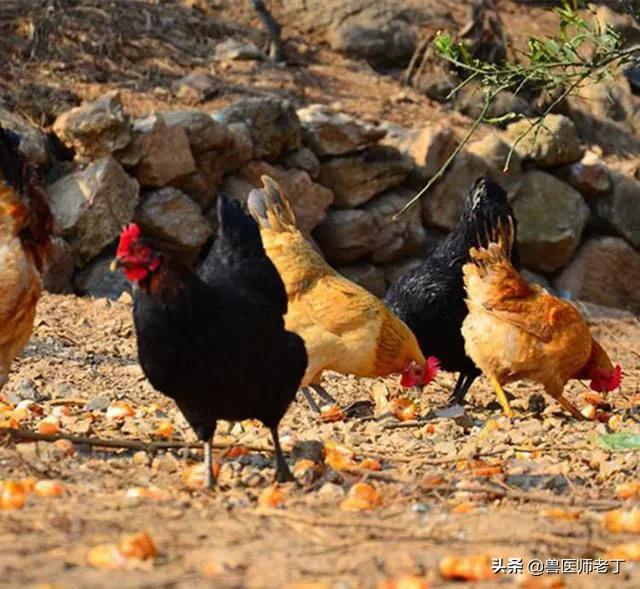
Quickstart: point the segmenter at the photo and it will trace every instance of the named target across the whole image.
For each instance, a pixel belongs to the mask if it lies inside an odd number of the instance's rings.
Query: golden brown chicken
[[[526,380],[542,384],[547,392],[578,419],[583,419],[581,413],[562,393],[569,379],[591,379],[591,389],[601,392],[611,391],[620,385],[622,374],[620,366],[614,367],[603,348],[594,340],[585,321],[574,306],[553,296],[539,286],[530,284],[515,270],[510,261],[514,237],[513,224],[503,222],[488,235],[490,242],[487,248],[470,248],[470,261],[463,268],[469,313],[462,326],[466,351],[490,381],[506,414],[514,415],[501,386],[516,380]]]
[[[287,328],[304,338],[309,360],[307,370],[301,384],[304,393],[312,408],[317,410],[306,389],[310,386],[327,401],[334,401],[320,385],[324,370],[366,377],[385,376],[394,373],[402,373],[401,385],[408,387],[428,384],[434,377],[437,370],[437,362],[434,357],[426,361],[412,331],[375,296],[347,279],[331,268],[322,256],[296,227],[293,213],[276,182],[267,176],[262,176],[264,188],[251,191],[249,199],[249,210],[259,224],[264,248],[282,277],[288,297],[288,311],[285,319]]]
[[[19,353],[31,336],[37,303],[42,289],[41,276],[53,222],[37,174],[24,160],[18,150],[20,139],[16,134],[0,128],[0,285],[0,382],[0,390],[6,382],[12,362]]]

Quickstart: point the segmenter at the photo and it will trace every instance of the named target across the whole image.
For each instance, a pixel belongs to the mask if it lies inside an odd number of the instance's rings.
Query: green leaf
[[[631,432],[617,432],[612,434],[607,434],[599,436],[599,442],[605,447],[612,450],[640,450],[640,434]]]

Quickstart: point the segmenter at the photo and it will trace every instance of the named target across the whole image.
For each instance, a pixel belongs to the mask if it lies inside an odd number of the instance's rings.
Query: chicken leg
[[[472,375],[461,372],[449,400],[449,404],[454,404],[461,405],[468,391],[476,378],[476,375]]]
[[[295,482],[296,480],[289,468],[284,457],[280,444],[277,426],[270,428],[274,443],[276,458],[276,482],[280,483],[289,482]]]
[[[213,436],[207,440],[203,441],[204,447],[204,466],[205,470],[204,477],[204,489],[212,489],[214,481],[212,470],[212,442]]]
[[[496,393],[499,402],[502,407],[504,412],[507,417],[511,418],[515,416],[514,412],[510,406],[509,401],[505,393],[497,379],[493,376],[489,376],[488,379],[493,388]]]
[[[314,390],[323,402],[334,405],[338,403],[321,385],[313,384],[307,387],[303,387],[301,391],[307,403],[312,411],[318,414],[321,414],[321,409],[311,394],[310,389]]]

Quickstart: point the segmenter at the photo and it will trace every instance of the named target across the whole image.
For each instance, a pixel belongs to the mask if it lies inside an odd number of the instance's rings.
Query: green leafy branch
[[[497,63],[484,62],[476,58],[465,43],[457,41],[450,33],[440,32],[435,36],[434,45],[440,57],[450,63],[463,80],[448,95],[453,96],[472,81],[480,82],[484,92],[484,106],[457,148],[425,186],[396,216],[400,215],[413,206],[444,174],[451,163],[469,141],[481,123],[490,124],[500,124],[521,116],[512,113],[499,117],[490,118],[486,116],[498,93],[507,89],[516,95],[533,91],[555,97],[548,105],[514,141],[506,158],[504,169],[508,169],[515,150],[522,140],[532,133],[534,142],[544,125],[544,118],[570,95],[575,93],[581,85],[597,83],[609,78],[626,66],[637,60],[640,53],[640,45],[626,47],[620,34],[609,26],[602,26],[593,13],[585,17],[580,11],[581,2],[574,0],[564,0],[561,6],[553,10],[559,18],[559,35],[544,38],[532,37],[528,39],[526,50],[517,52],[515,59]]]

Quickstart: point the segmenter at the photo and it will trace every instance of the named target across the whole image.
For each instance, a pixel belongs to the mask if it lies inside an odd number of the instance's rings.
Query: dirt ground
[[[638,504],[615,495],[619,483],[638,479],[638,453],[611,452],[598,446],[598,436],[614,429],[640,433],[640,322],[629,318],[594,318],[594,330],[626,375],[621,391],[613,395],[610,425],[570,420],[553,402],[538,416],[528,410],[534,386],[512,386],[518,418],[511,423],[502,417],[485,380],[475,383],[464,414],[441,414],[454,383],[453,375],[442,374],[416,401],[419,418],[402,422],[384,412],[379,396],[398,394],[397,379],[374,381],[329,375],[326,387],[344,406],[357,399],[376,400],[376,418],[320,423],[301,401],[293,405],[280,428],[289,448],[297,441],[339,442],[354,453],[349,469],[336,471],[326,465],[315,481],[284,487],[285,499],[276,510],[258,506],[258,497],[271,483],[274,473],[271,452],[220,450],[219,486],[212,494],[188,488],[181,475],[201,458],[200,451],[140,451],[75,444],[72,456],[53,442],[18,443],[4,436],[0,445],[0,479],[53,478],[63,482],[62,498],[28,497],[24,509],[0,512],[0,586],[5,587],[75,588],[128,587],[228,587],[367,588],[408,574],[426,577],[434,587],[455,586],[437,573],[442,556],[483,555],[498,558],[600,558],[613,546],[634,540],[634,536],[606,531],[602,512]],[[230,34],[261,40],[248,2],[218,1],[212,18],[163,0],[56,0],[48,13],[40,0],[0,1],[0,101],[38,124],[49,125],[58,112],[117,87],[132,115],[192,106],[211,111],[243,96],[275,92],[293,99],[296,105],[321,101],[368,120],[388,120],[413,126],[419,120],[443,119],[463,133],[470,121],[400,84],[399,73],[382,76],[365,63],[346,59],[296,30],[295,22],[284,22],[288,66],[259,62],[235,62],[223,67],[212,59],[214,43]],[[161,424],[173,424],[172,441],[193,440],[193,436],[171,402],[151,390],[136,361],[130,303],[47,295],[40,303],[37,328],[3,392],[7,401],[36,397],[19,426],[36,430],[42,419],[55,414],[66,434],[153,442]],[[87,565],[88,550],[144,529],[151,535],[159,553],[155,559],[112,572]],[[550,31],[553,18],[541,9],[504,1],[504,18],[516,44],[527,34]],[[171,88],[176,79],[193,72],[213,75],[221,82],[218,94],[195,105],[178,97]],[[220,425],[215,441],[222,446],[271,447],[267,432],[255,424]],[[620,575],[565,576],[565,587],[638,587],[640,566],[625,562]],[[339,508],[353,483],[364,480],[375,487],[383,503],[368,513]],[[513,587],[524,575],[502,576],[464,587]],[[163,496],[156,499],[127,498],[129,488],[157,486]],[[107,407],[117,399],[129,405],[135,414],[120,419],[107,417]],[[458,22],[465,15],[460,3],[445,0],[436,4]],[[367,471],[357,466],[367,457],[379,461],[382,471]],[[573,399],[586,391],[578,381],[568,388]]]
[[[438,561],[446,555],[484,554],[494,558],[599,558],[615,545],[633,540],[633,536],[608,532],[602,524],[602,512],[619,506],[630,507],[615,495],[617,484],[638,478],[638,454],[606,451],[598,446],[597,436],[612,429],[639,432],[640,382],[640,323],[633,319],[594,318],[594,332],[627,374],[621,390],[611,396],[612,424],[574,421],[552,402],[538,417],[528,411],[528,398],[537,388],[519,384],[511,388],[518,417],[511,423],[501,416],[485,380],[475,384],[463,416],[437,417],[453,384],[453,376],[444,373],[417,398],[419,418],[402,422],[389,415],[321,424],[302,401],[293,404],[280,429],[289,447],[296,440],[337,441],[355,452],[355,462],[373,456],[383,465],[380,471],[326,469],[316,482],[284,486],[285,499],[276,509],[257,506],[257,497],[271,482],[274,472],[271,454],[252,451],[245,455],[222,457],[218,488],[211,493],[187,489],[180,474],[202,456],[198,451],[148,452],[77,445],[71,457],[49,442],[13,443],[6,438],[0,450],[3,479],[58,478],[65,487],[60,498],[28,497],[23,510],[0,512],[0,575],[4,587],[373,587],[378,581],[408,574],[426,575],[434,587],[454,586],[438,576]],[[36,429],[40,419],[58,413],[63,431],[82,436],[151,441],[160,423],[169,419],[174,426],[173,440],[194,439],[172,403],[151,390],[136,361],[130,303],[48,295],[40,303],[37,328],[3,393],[9,399],[30,394],[37,397],[41,415],[31,412],[19,426]],[[105,571],[87,566],[88,549],[143,530],[152,536],[160,555],[125,571]],[[330,375],[326,387],[344,405],[356,399],[378,400],[381,389],[397,395],[397,379],[374,381]],[[637,587],[639,565],[625,562],[621,575],[566,576],[566,587]],[[268,433],[256,423],[221,424],[217,443],[269,447]],[[368,513],[341,510],[345,490],[361,479],[374,485],[383,503]],[[107,418],[105,407],[118,399],[130,404],[136,415],[122,419]],[[159,499],[126,498],[127,489],[139,486],[160,488],[166,496]],[[500,577],[480,583],[484,587],[513,585],[523,575]],[[586,389],[576,381],[568,387],[573,399]]]

